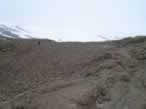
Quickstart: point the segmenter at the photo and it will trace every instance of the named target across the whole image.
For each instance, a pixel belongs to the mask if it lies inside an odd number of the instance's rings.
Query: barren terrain
[[[25,39],[9,39],[1,38],[0,41],[0,109],[146,109],[146,41],[146,37],[136,37],[134,38],[127,38],[122,40],[102,42],[57,42],[50,40],[43,40],[33,39],[29,40]]]

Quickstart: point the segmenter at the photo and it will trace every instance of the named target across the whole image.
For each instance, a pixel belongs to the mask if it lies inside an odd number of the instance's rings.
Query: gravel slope
[[[86,43],[76,42],[57,42],[50,40],[39,40],[35,39],[31,40],[13,39],[0,39],[0,109],[145,109],[146,107],[146,41],[146,37],[136,37],[116,41],[102,42],[90,42]]]

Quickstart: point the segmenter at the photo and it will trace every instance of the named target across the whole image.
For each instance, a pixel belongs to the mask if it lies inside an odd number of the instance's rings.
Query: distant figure
[[[40,41],[38,41],[38,45],[40,45]]]

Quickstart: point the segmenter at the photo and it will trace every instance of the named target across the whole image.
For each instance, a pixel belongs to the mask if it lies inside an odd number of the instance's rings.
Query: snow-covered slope
[[[40,39],[47,39],[57,41],[62,41],[58,34],[56,33],[50,32],[43,34],[44,33],[39,33],[33,32],[29,30],[29,31],[23,28],[23,27],[11,25],[5,24],[0,24],[0,38],[6,38],[4,37],[13,38],[18,38],[33,39],[31,38]]]
[[[118,40],[123,38],[127,36],[121,36],[117,37],[119,36],[113,37],[115,36],[109,36],[97,35],[97,39],[95,38],[92,39],[91,37],[92,40],[88,40],[90,39],[89,37],[85,37],[81,39],[81,38],[77,39],[73,37],[73,35],[76,36],[80,36],[77,34],[73,34],[77,32],[74,32],[72,35],[72,32],[66,34],[66,32],[60,32],[62,33],[56,32],[49,32],[45,33],[38,31],[40,30],[35,30],[34,32],[34,30],[30,28],[24,29],[23,27],[11,25],[9,24],[0,24],[0,38],[6,38],[4,37],[15,38],[25,38],[30,39],[34,38],[39,39],[47,39],[54,40],[60,42],[67,41],[103,41],[114,40]],[[69,36],[71,37],[66,37]]]
[[[35,38],[33,37],[34,35],[34,34],[30,32],[29,32],[22,28],[18,26],[10,26],[1,24],[0,27],[0,35],[5,37],[16,38]]]

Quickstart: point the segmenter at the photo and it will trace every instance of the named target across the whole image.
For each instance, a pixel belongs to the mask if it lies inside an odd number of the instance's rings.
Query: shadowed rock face
[[[106,42],[98,43],[92,42],[88,43],[70,42],[56,42],[49,40],[40,40],[32,39],[34,40],[10,39],[0,40],[0,109],[145,109],[146,105],[146,67],[146,37],[137,37],[135,38],[130,38],[117,41]]]

